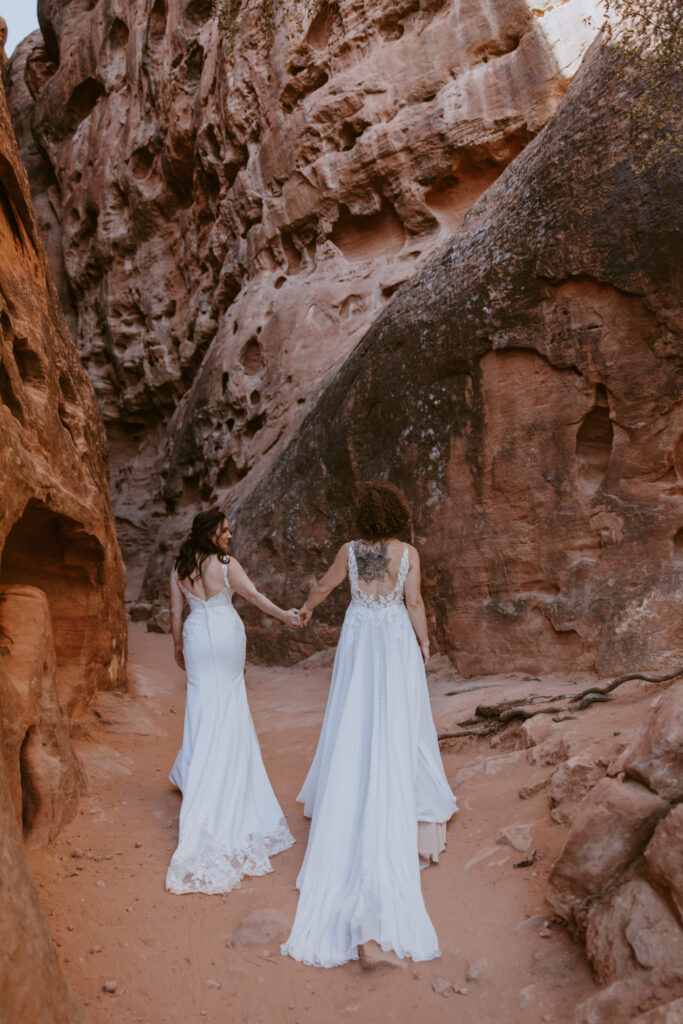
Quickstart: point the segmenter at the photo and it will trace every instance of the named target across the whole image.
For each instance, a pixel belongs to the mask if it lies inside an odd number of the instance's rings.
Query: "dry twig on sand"
[[[441,733],[438,737],[439,741],[473,735],[483,737],[495,734],[514,721],[524,721],[539,714],[560,714],[584,710],[592,705],[613,699],[609,694],[623,683],[636,679],[658,684],[671,681],[683,675],[683,665],[675,670],[662,676],[652,676],[637,672],[625,674],[617,677],[604,687],[593,686],[577,694],[566,694],[547,696],[538,695],[490,705],[477,705],[474,716],[457,724],[463,728],[458,731]],[[565,706],[557,706],[558,701],[567,702]],[[534,709],[532,705],[545,705]]]

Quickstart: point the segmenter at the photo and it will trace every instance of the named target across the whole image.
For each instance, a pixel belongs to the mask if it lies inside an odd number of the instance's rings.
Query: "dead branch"
[[[607,695],[627,681],[638,679],[653,683],[664,683],[683,676],[683,665],[672,672],[662,676],[651,676],[641,673],[629,673],[617,677],[604,687],[591,687],[578,694],[564,694],[551,696],[539,695],[488,705],[476,705],[474,716],[458,723],[460,727],[474,726],[475,728],[463,728],[462,731],[442,733],[438,735],[438,741],[472,735],[485,737],[495,734],[514,721],[525,721],[539,714],[551,714],[555,715],[584,710],[596,703],[606,702],[615,699]],[[542,707],[527,711],[526,707],[539,703],[550,704],[550,707]],[[556,701],[569,701],[568,706],[557,706]],[[477,729],[477,724],[483,728]]]
[[[578,702],[584,697],[593,693],[606,694],[611,692],[623,683],[631,680],[638,679],[648,682],[655,683],[661,683],[670,681],[682,675],[683,675],[683,665],[679,668],[663,676],[651,676],[636,672],[623,675],[617,677],[609,684],[605,687],[592,687],[578,694],[574,695],[571,699],[572,702]]]

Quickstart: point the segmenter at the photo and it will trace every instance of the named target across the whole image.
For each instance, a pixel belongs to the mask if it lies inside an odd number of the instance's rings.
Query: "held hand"
[[[420,648],[423,659],[424,665],[426,666],[429,660],[430,656],[430,649],[429,640],[426,640],[420,643]]]
[[[185,663],[182,644],[179,644],[174,646],[174,656],[176,663],[181,669],[185,670]]]
[[[298,610],[294,609],[290,609],[283,613],[283,621],[288,625],[294,628],[299,628],[302,624],[300,620],[300,616]]]
[[[308,607],[304,606],[299,610],[300,621],[302,626],[307,626],[311,619],[313,612]]]

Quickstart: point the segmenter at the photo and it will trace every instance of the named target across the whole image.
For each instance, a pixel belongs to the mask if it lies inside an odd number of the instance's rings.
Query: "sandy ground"
[[[176,841],[180,797],[166,777],[181,741],[184,704],[184,676],[172,662],[170,638],[148,633],[135,623],[131,628],[131,696],[106,695],[90,737],[74,743],[89,775],[90,788],[76,818],[51,847],[29,855],[66,977],[90,1009],[95,1024],[210,1022],[309,1024],[347,1019],[354,1021],[500,1023],[570,1022],[574,1005],[595,990],[583,952],[551,918],[543,897],[548,873],[568,831],[551,820],[545,791],[523,801],[517,792],[532,779],[549,776],[554,768],[529,765],[525,751],[494,761],[516,745],[508,741],[492,748],[488,740],[460,740],[443,754],[448,779],[470,764],[456,790],[461,810],[449,826],[448,847],[438,864],[421,873],[425,900],[439,936],[442,954],[440,960],[366,972],[356,962],[334,969],[311,969],[279,955],[279,940],[231,949],[229,941],[246,914],[273,907],[293,920],[296,904],[295,880],[304,852],[309,827],[295,799],[314,751],[325,705],[331,665],[330,651],[290,669],[247,667],[249,701],[269,774],[297,844],[273,859],[273,874],[243,880],[241,888],[223,896],[173,896],[164,891],[165,872]],[[560,692],[578,685],[565,677],[529,678],[519,674],[464,681],[442,668],[429,681],[438,729],[449,729],[479,704],[531,692]],[[627,735],[640,719],[653,695],[643,684],[628,684],[614,703],[597,706],[564,725],[580,748]],[[513,868],[524,855],[495,842],[501,828],[513,824],[531,824],[536,863],[530,868]],[[463,993],[438,994],[442,979],[467,990]],[[467,968],[479,964],[479,979],[466,981]],[[102,991],[106,981],[116,981],[115,993]]]

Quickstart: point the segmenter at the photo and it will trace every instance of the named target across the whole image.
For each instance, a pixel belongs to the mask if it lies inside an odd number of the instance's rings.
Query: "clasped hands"
[[[312,616],[312,610],[304,606],[300,609],[290,609],[285,614],[285,622],[295,628],[302,628],[307,626]]]

